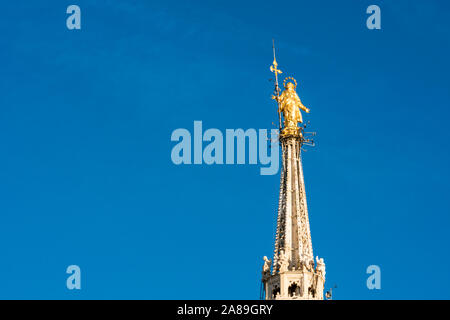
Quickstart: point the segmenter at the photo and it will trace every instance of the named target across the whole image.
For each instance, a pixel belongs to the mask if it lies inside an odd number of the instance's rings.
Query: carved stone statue
[[[301,270],[305,271],[306,270],[310,272],[313,272],[314,270],[314,259],[309,256],[302,254],[300,256]]]
[[[270,273],[270,270],[272,262],[271,260],[266,257],[268,256],[265,256],[263,257],[264,261],[263,270],[263,274],[267,274]]]
[[[279,98],[275,97],[273,98],[279,102],[280,113],[282,112],[284,120],[284,128],[297,128],[298,122],[302,123],[302,117],[300,109],[308,113],[311,111],[303,105],[296,91],[296,85],[292,82],[288,82],[284,85],[285,89],[282,93]]]
[[[280,267],[280,272],[284,272],[288,270],[288,267],[289,263],[288,259],[283,250],[280,253],[279,257],[279,261],[278,263]]]
[[[318,259],[320,258],[317,255],[316,258],[316,271],[321,274],[325,279],[325,264],[323,258]]]

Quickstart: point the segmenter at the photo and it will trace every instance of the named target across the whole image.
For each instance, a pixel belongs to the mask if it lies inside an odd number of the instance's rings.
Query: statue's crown
[[[294,89],[296,89],[297,85],[297,81],[292,77],[286,77],[283,82],[283,86],[286,88],[288,83],[292,83],[294,85]]]

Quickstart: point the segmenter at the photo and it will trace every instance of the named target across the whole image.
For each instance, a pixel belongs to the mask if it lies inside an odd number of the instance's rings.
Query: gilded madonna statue
[[[298,122],[303,123],[302,115],[300,109],[308,113],[311,111],[303,105],[296,91],[297,82],[291,77],[285,79],[284,87],[285,89],[279,97],[273,95],[273,97],[278,103],[279,107],[278,111],[282,113],[284,118],[283,127],[284,127],[283,132],[286,133],[293,133],[298,131]],[[286,83],[287,79],[289,81]]]

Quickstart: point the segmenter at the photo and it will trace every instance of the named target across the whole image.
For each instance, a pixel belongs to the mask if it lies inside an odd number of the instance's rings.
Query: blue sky
[[[306,118],[317,133],[317,147],[308,150],[303,157],[314,253],[324,258],[327,266],[327,288],[336,284],[335,299],[449,299],[450,267],[448,228],[450,223],[449,170],[450,41],[449,4],[444,1],[289,1],[278,5],[273,1],[59,1],[21,1],[3,3],[0,24],[0,195],[0,298],[57,299],[258,299],[263,255],[272,255],[280,176],[260,176],[260,165],[174,165],[170,159],[172,131],[179,127],[193,130],[193,120],[202,120],[204,128],[272,128],[277,119],[271,92],[272,37],[276,39],[280,69],[299,80],[299,96],[311,112]],[[66,267],[72,264],[81,266],[82,290],[70,292],[66,287]],[[73,31],[66,29],[66,9],[71,3],[81,6],[82,29]],[[365,9],[373,3],[381,6],[382,30],[367,30]],[[381,290],[367,290],[365,269],[373,263],[381,267]]]

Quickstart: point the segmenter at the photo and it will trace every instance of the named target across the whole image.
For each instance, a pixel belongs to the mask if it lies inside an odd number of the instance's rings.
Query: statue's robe
[[[302,121],[302,116],[299,108],[306,110],[306,109],[301,102],[299,97],[295,91],[284,90],[280,97],[281,111],[285,120],[284,127],[297,127],[297,123]]]

